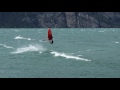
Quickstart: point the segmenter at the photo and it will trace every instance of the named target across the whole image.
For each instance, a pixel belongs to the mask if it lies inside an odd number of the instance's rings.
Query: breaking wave
[[[5,44],[0,44],[0,46],[2,46],[6,48],[12,48],[14,47],[8,46]]]
[[[29,44],[31,45],[25,47],[17,48],[18,49],[13,52],[10,53],[15,54],[27,52],[36,51],[42,52],[46,50],[47,49],[42,46],[43,45],[39,45],[35,44],[37,45],[33,45]]]
[[[78,56],[69,55],[67,54],[54,51],[53,51],[49,53],[53,54],[55,57],[60,57],[58,56],[63,57],[64,57],[68,59],[83,60],[84,61],[92,61],[87,59],[81,58]]]
[[[23,39],[27,40],[31,40],[33,39],[21,37],[20,35],[18,36],[17,36],[13,39]]]

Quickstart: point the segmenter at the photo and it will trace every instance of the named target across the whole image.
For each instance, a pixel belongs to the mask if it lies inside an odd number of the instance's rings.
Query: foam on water
[[[10,46],[8,46],[5,44],[0,44],[2,46],[6,48],[14,48]]]
[[[116,42],[114,43],[118,43],[120,42]]]
[[[68,59],[80,60],[87,61],[92,61],[87,59],[81,58],[78,56],[69,55],[65,53],[61,53],[56,51],[49,52],[52,54],[56,57],[64,57]]]
[[[13,39],[20,39],[31,40],[30,38],[26,38],[22,37],[20,36],[21,35],[17,36]]]
[[[25,47],[18,48],[13,52],[10,53],[15,54],[27,52],[36,51],[42,52],[41,53],[46,50],[46,48],[39,44],[38,46],[38,44],[32,45],[30,44],[29,46],[25,46]]]

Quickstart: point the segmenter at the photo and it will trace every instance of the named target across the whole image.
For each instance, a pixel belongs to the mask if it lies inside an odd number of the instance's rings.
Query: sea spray
[[[13,52],[10,53],[15,54],[27,52],[37,51],[42,52],[46,50],[47,49],[40,44],[30,44],[30,45],[18,48]]]

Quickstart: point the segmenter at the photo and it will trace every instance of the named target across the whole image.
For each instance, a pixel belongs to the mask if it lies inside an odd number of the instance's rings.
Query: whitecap
[[[2,46],[6,48],[14,48],[12,46],[8,46],[5,44],[0,44]]]
[[[29,40],[33,40],[30,38],[26,38],[20,36],[20,35],[18,36],[17,36],[13,39],[22,39]]]
[[[27,52],[36,51],[42,52],[46,50],[46,48],[41,45],[36,45],[38,44],[32,45],[30,44],[29,46],[25,46],[25,47],[18,48],[13,52],[10,53],[15,54]]]
[[[120,42],[116,42],[114,43],[118,43]]]
[[[63,57],[69,59],[79,60],[88,61],[92,61],[87,59],[86,59],[78,57],[78,56],[69,55],[65,53],[55,52],[57,51],[53,51],[49,53],[53,54],[55,57],[61,56],[59,57]]]

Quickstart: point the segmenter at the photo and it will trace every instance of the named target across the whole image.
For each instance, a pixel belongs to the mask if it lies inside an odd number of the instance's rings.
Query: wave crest
[[[67,54],[54,51],[52,51],[51,54],[54,54],[55,57],[62,56],[60,57],[64,57],[68,59],[70,59],[81,60],[86,61],[92,61],[87,59],[86,59],[78,57],[79,56],[67,55]]]
[[[20,39],[31,40],[30,38],[26,38],[22,37],[20,36],[21,35],[17,36],[13,39]]]

